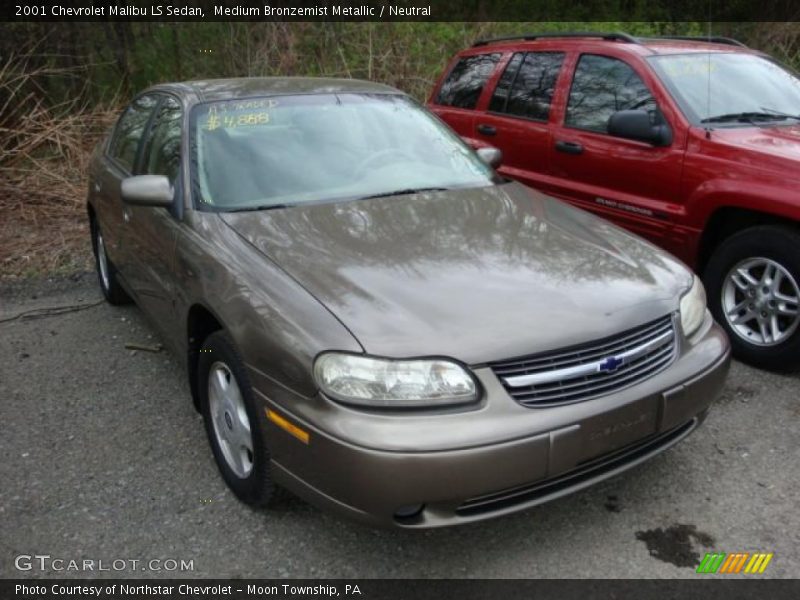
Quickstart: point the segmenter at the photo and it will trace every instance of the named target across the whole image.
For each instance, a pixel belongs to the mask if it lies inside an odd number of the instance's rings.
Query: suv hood
[[[346,326],[369,354],[397,357],[447,355],[473,365],[563,347],[604,337],[652,320],[677,309],[680,295],[691,284],[691,274],[677,259],[607,222],[515,183],[498,186],[300,206],[269,211],[220,214],[227,224],[298,281]]]
[[[735,128],[720,128],[713,131],[712,138],[716,143],[735,148],[738,152],[747,151],[748,157],[739,156],[737,161],[743,165],[752,164],[770,170],[788,169],[787,174],[793,174],[800,159],[800,125],[789,125]]]

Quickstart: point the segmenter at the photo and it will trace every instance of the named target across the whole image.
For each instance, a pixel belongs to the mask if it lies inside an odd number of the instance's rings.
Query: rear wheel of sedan
[[[756,366],[771,369],[784,369],[800,364],[800,315],[798,311],[800,299],[800,234],[792,228],[779,226],[758,226],[740,232],[727,239],[716,249],[707,266],[705,276],[710,308],[716,319],[726,330],[730,338],[734,355],[741,360]]]
[[[265,506],[273,496],[274,486],[270,471],[270,457],[265,442],[263,420],[257,406],[245,366],[231,338],[224,332],[219,331],[207,337],[201,349],[198,364],[198,395],[207,433],[217,465],[224,480],[237,497],[242,501],[253,506]]]
[[[119,283],[117,279],[117,270],[107,254],[106,243],[99,225],[94,219],[91,223],[92,242],[96,269],[101,290],[104,296],[109,303],[113,305],[120,305],[130,303],[131,299]]]

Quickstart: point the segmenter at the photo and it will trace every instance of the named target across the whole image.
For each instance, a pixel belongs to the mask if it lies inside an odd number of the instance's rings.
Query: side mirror
[[[479,158],[485,163],[494,168],[499,167],[502,161],[502,151],[494,147],[482,147],[476,150],[476,152]]]
[[[167,177],[160,175],[140,175],[126,178],[121,182],[121,194],[123,202],[131,205],[155,207],[169,207],[173,204],[174,191]]]
[[[672,132],[667,123],[653,125],[649,114],[646,110],[622,110],[612,114],[608,122],[607,130],[610,135],[647,143],[657,146],[668,146],[672,141]]]

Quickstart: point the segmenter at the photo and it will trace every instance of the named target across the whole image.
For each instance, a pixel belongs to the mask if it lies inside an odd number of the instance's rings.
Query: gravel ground
[[[290,497],[272,511],[254,511],[236,501],[217,474],[199,415],[192,408],[183,368],[173,356],[124,349],[125,342],[158,343],[158,339],[136,307],[115,308],[102,303],[84,310],[42,318],[0,322],[0,456],[0,577],[32,576],[43,577],[92,575],[73,571],[16,571],[15,556],[45,554],[55,558],[98,561],[168,559],[193,561],[194,571],[180,573],[135,569],[93,575],[146,577],[181,576],[220,577],[498,577],[699,577],[693,570],[705,551],[762,551],[775,553],[764,577],[800,577],[800,426],[800,374],[775,375],[734,363],[725,392],[702,428],[675,448],[630,472],[572,496],[518,515],[457,528],[419,532],[371,530],[324,513]],[[0,285],[0,320],[36,308],[96,302],[101,298],[92,275]]]

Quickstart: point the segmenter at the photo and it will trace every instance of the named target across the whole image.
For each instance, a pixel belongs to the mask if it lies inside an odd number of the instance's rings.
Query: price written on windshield
[[[269,113],[263,111],[261,112],[254,112],[234,114],[226,113],[219,114],[215,112],[209,113],[204,128],[210,132],[218,128],[228,128],[247,127],[265,125],[270,122],[270,118]]]

